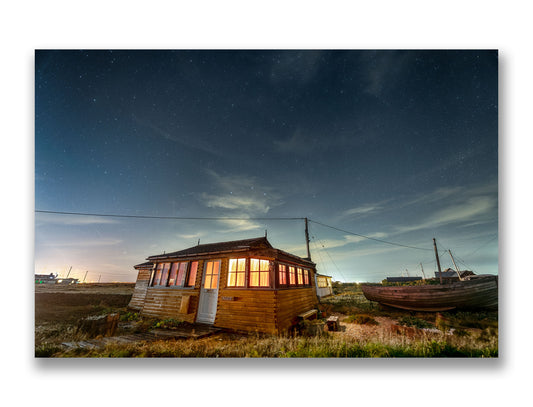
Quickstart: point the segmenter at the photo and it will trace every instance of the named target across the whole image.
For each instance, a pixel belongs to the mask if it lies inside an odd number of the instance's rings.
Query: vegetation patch
[[[379,325],[379,323],[372,317],[368,315],[351,315],[347,317],[344,321],[344,322],[353,323],[364,325]]]
[[[433,327],[435,326],[428,322],[423,319],[413,316],[409,315],[405,315],[398,319],[398,325],[417,328],[421,329],[428,328],[435,328]]]

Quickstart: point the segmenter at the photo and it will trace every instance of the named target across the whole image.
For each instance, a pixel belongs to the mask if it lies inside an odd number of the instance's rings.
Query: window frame
[[[254,256],[246,257],[232,257],[228,258],[228,275],[226,281],[226,288],[231,289],[252,289],[256,290],[267,289],[265,290],[274,289],[276,285],[275,280],[275,267],[276,261],[271,259]],[[240,260],[244,260],[244,271],[239,272],[244,275],[244,285],[231,285],[230,286],[231,274],[236,274],[238,273],[231,271],[231,264],[232,260],[236,261]],[[251,261],[256,259],[259,263],[259,271],[251,271]],[[259,273],[258,277],[259,285],[252,285],[252,280],[251,273],[255,273]],[[265,275],[266,273],[268,280],[268,285],[261,285],[261,274]],[[268,266],[266,270],[261,269],[261,262],[267,262]],[[235,284],[237,283],[237,274],[235,278]]]
[[[198,275],[198,260],[188,260],[184,261],[157,262],[152,272],[152,278],[150,284],[150,288],[159,288],[182,289],[191,289],[196,287],[196,279]],[[192,267],[194,263],[196,268],[194,276],[194,281],[192,285],[190,280]],[[176,267],[173,285],[170,283],[173,267]],[[178,278],[180,275],[180,270],[183,266],[185,269],[181,271],[183,278],[181,284],[177,284],[180,282]],[[165,273],[165,265],[168,264],[168,268]],[[166,277],[163,282],[163,276]]]
[[[277,266],[276,283],[276,288],[300,288],[311,287],[313,286],[312,273],[312,269],[303,266],[295,263],[278,262]],[[281,274],[285,274],[285,283],[282,282]],[[281,271],[281,267],[285,267],[285,271]]]
[[[277,286],[280,287],[287,287],[288,285],[288,265],[283,263],[278,263],[277,266]],[[283,281],[285,282],[280,281],[282,280],[281,276],[283,276]],[[283,272],[281,269],[283,266]]]

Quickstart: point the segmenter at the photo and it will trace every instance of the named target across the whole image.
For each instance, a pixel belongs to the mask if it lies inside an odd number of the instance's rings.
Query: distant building
[[[316,274],[316,278],[317,296],[320,298],[329,296],[334,294],[333,293],[332,282],[332,278],[333,277],[324,275]]]
[[[35,284],[55,284],[56,280],[57,274],[55,275],[52,273],[48,274],[50,275],[44,274],[35,274]]]
[[[73,284],[77,284],[79,281],[79,279],[73,278],[57,278],[57,274],[50,273],[49,275],[41,274],[35,274],[35,284],[67,284],[65,285]]]
[[[457,271],[450,268],[447,269],[443,271],[442,272],[442,277],[445,278],[459,279]],[[475,274],[471,271],[467,270],[460,270],[459,273],[461,277],[462,278],[468,276],[474,275]],[[435,271],[435,276],[436,278],[440,278],[440,273],[437,271]]]

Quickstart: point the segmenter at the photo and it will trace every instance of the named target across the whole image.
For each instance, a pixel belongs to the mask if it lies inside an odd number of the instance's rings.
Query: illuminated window
[[[156,267],[154,277],[152,281],[152,286],[160,285],[159,284],[161,276],[161,272],[162,264],[160,263],[156,265]]]
[[[296,285],[296,278],[295,267],[291,266],[289,266],[289,284],[292,285]]]
[[[188,279],[187,284],[188,287],[193,287],[195,286],[197,273],[198,263],[197,261],[193,261],[195,262],[191,262]]]
[[[270,262],[267,260],[252,259],[250,261],[250,286],[255,287],[270,287],[269,270],[269,266]]]
[[[240,259],[230,259],[229,262],[228,281],[227,283],[228,287],[244,287],[245,285],[246,265],[246,261],[245,257]]]
[[[299,268],[297,269],[298,281],[298,285],[302,285],[303,283],[303,272],[301,268]]]
[[[305,269],[304,270],[304,283],[305,285],[309,285],[309,270]]]
[[[206,261],[205,266],[205,272],[204,289],[218,289],[218,280],[220,265],[220,261]]]
[[[165,285],[167,280],[169,267],[170,263],[158,263],[156,267],[154,278],[152,284],[152,286],[156,286]]]
[[[326,277],[319,276],[317,279],[317,284],[319,288],[324,288],[328,286],[328,282],[326,278]]]
[[[169,269],[170,267],[170,263],[163,263],[163,266],[161,272],[161,278],[159,284],[159,285],[164,286],[166,286],[168,278]]]
[[[172,263],[171,269],[170,270],[169,281],[168,285],[171,286],[175,285],[177,272],[179,264],[180,263]]]
[[[286,272],[287,266],[282,264],[281,264],[279,265],[278,266],[278,270],[279,284],[282,285],[286,285],[287,283],[287,276]]]
[[[176,286],[180,286],[180,287],[184,285],[184,283],[186,275],[187,267],[188,263],[186,262],[180,262],[179,265],[176,282]]]

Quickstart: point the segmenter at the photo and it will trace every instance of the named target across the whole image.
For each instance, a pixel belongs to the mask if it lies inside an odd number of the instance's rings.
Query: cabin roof
[[[145,262],[134,266],[135,269],[145,268],[149,268],[153,267],[153,262],[149,261],[150,262]]]
[[[256,238],[232,241],[204,244],[195,246],[182,250],[155,255],[148,257],[149,263],[153,261],[179,258],[192,257],[201,255],[240,252],[256,249],[269,249],[277,251],[277,256],[284,256],[296,262],[307,264],[310,266],[315,266],[315,263],[309,260],[281,250],[273,248],[273,247],[265,236]]]
[[[146,259],[149,260],[154,260],[178,257],[186,257],[198,255],[227,252],[244,251],[252,249],[267,248],[273,248],[265,236],[264,237],[256,238],[232,241],[197,245],[183,250],[151,256]]]

